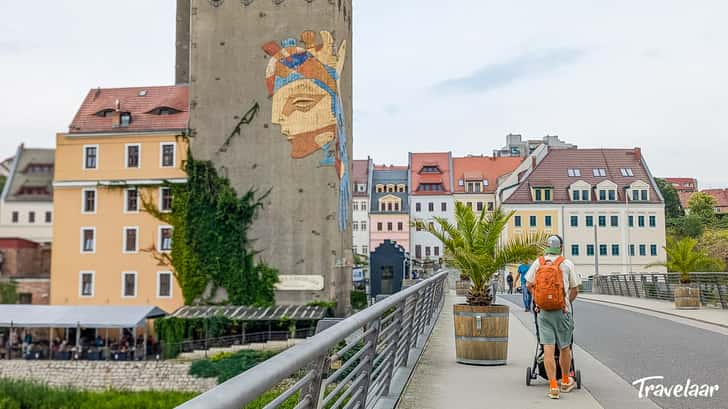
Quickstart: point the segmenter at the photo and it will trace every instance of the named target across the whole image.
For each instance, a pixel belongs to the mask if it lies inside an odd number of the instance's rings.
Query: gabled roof
[[[352,168],[351,179],[353,187],[352,191],[352,195],[356,197],[368,197],[368,189],[360,193],[356,188],[356,184],[363,184],[368,186],[369,171],[370,163],[370,158],[365,160],[354,160],[352,164]]]
[[[485,186],[483,193],[491,193],[496,191],[499,177],[506,175],[512,172],[519,166],[523,159],[520,157],[497,157],[471,156],[469,157],[453,158],[454,193],[462,193],[466,191],[466,185],[460,186],[459,180],[467,181],[482,180],[487,180],[489,185]]]
[[[410,188],[413,195],[441,195],[448,194],[453,190],[450,184],[451,176],[451,171],[450,167],[451,155],[448,151],[440,153],[412,153],[410,168],[412,186]],[[443,191],[418,191],[418,187],[424,183],[441,183],[443,187]],[[437,166],[441,173],[432,174],[424,173],[420,173],[424,166]]]
[[[53,190],[52,185],[54,173],[53,170],[55,155],[55,149],[25,148],[22,143],[18,149],[2,194],[3,201],[28,202],[52,202],[53,198]],[[44,165],[39,167],[34,167],[31,165]]]
[[[505,202],[507,204],[528,204],[533,203],[530,187],[554,187],[554,196],[552,201],[547,203],[572,203],[569,196],[569,186],[575,182],[582,180],[594,187],[602,181],[608,180],[617,184],[617,201],[625,201],[623,188],[638,180],[642,181],[650,186],[650,199],[647,203],[662,203],[661,195],[658,194],[650,174],[643,161],[640,149],[576,149],[550,150],[546,156],[527,178]],[[578,178],[568,176],[569,169],[579,169],[581,174]],[[605,169],[605,176],[594,176],[593,168]],[[623,176],[621,169],[631,169],[634,176]]]
[[[187,85],[134,87],[125,88],[91,89],[82,103],[69,128],[69,134],[88,133],[162,131],[166,130],[179,131],[187,128],[189,115],[188,89]],[[113,127],[111,116],[101,117],[96,114],[106,110],[116,111],[131,113],[131,123],[126,127]],[[158,115],[151,112],[158,108],[171,108],[180,112],[168,115]]]
[[[716,201],[716,207],[728,207],[728,189],[708,189],[700,191],[713,197]]]

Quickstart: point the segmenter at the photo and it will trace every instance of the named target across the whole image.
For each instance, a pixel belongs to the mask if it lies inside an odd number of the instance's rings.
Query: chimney
[[[120,103],[119,99],[115,99],[115,109],[111,116],[112,116],[112,128],[116,128],[120,127],[120,120],[121,114],[120,107]]]
[[[641,161],[641,148],[637,147],[635,147],[634,150],[634,154],[635,158],[637,161]]]
[[[532,170],[535,169],[536,165],[537,165],[537,161],[535,156],[532,156],[531,159],[531,168]]]

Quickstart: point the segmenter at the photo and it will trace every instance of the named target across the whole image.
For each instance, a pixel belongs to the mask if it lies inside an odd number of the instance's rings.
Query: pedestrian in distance
[[[532,297],[531,293],[527,286],[526,275],[530,268],[529,264],[521,264],[518,268],[519,278],[520,276],[521,289],[523,301],[525,312],[531,312]]]
[[[537,319],[540,330],[539,343],[543,345],[544,351],[544,363],[549,381],[549,388],[548,397],[552,399],[559,399],[560,392],[569,393],[577,386],[574,378],[570,376],[571,368],[571,343],[573,338],[574,323],[572,313],[572,304],[578,293],[578,281],[574,263],[562,256],[563,248],[563,240],[560,236],[554,235],[548,238],[544,256],[540,257],[532,264],[526,275],[528,289],[532,292],[536,306]],[[562,377],[560,386],[556,380],[555,347],[560,349],[559,361]]]
[[[508,271],[506,278],[508,290],[508,294],[513,294],[513,290],[514,280],[513,276]]]

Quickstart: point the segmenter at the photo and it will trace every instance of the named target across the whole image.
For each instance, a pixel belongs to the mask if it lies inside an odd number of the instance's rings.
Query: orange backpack
[[[552,262],[546,259],[543,256],[539,258],[539,267],[535,274],[534,293],[534,303],[541,309],[546,311],[559,310],[563,310],[566,306],[564,285],[563,280],[563,274],[560,268],[561,263],[564,261],[564,257],[560,257]]]

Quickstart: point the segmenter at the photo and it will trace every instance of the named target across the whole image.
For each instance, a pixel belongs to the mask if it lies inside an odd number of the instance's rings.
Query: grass
[[[56,388],[33,382],[16,380],[0,379],[0,409],[171,409],[194,397],[196,393],[168,392],[129,392],[112,390],[103,392],[80,391],[67,388]]]
[[[222,383],[242,373],[275,355],[275,352],[263,351],[242,350],[234,353],[221,353],[214,356],[209,359],[199,360],[192,363],[190,367],[189,374],[201,378],[217,378],[218,383]]]

